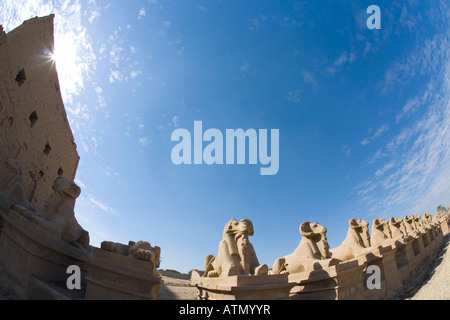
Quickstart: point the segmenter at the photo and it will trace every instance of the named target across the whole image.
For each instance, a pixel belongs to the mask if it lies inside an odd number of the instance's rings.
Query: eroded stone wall
[[[54,14],[44,17],[34,18],[26,21],[20,26],[6,34],[1,26],[0,33],[0,185],[5,180],[6,170],[5,160],[13,158],[19,160],[23,168],[23,182],[27,198],[38,208],[42,205],[46,197],[50,194],[53,181],[59,174],[71,181],[75,178],[79,157],[62,99],[55,63],[51,58],[54,46],[53,24]]]

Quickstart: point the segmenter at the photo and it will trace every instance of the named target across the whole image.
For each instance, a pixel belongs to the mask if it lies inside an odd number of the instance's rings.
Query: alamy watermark
[[[81,289],[81,271],[79,266],[75,265],[71,265],[67,267],[66,273],[71,275],[67,278],[66,285],[69,290],[72,290],[77,289],[77,290]]]
[[[366,273],[371,274],[367,279],[366,281],[366,285],[367,289],[372,290],[377,289],[375,290],[380,290],[381,288],[381,270],[379,266],[375,265],[371,265],[367,267]]]
[[[260,168],[260,175],[277,175],[279,168],[279,129],[270,129],[270,156],[268,153],[268,129],[262,129],[256,130],[251,128],[245,131],[242,129],[226,129],[225,134],[225,150],[224,147],[224,136],[220,130],[212,128],[203,132],[203,125],[202,121],[194,121],[194,126],[193,139],[189,130],[181,128],[174,130],[171,136],[171,141],[179,142],[173,148],[171,154],[171,159],[174,164],[179,165],[183,164],[188,165],[194,164],[199,165],[204,164],[211,165],[215,164],[220,165],[224,164],[231,165],[235,164],[235,157],[237,164],[246,164],[246,146],[248,146],[248,164],[254,165],[260,163],[263,167]],[[204,142],[209,142],[204,147]]]
[[[381,10],[379,6],[375,5],[372,5],[367,8],[366,13],[371,15],[367,20],[366,22],[367,28],[371,30],[376,29],[381,29]]]

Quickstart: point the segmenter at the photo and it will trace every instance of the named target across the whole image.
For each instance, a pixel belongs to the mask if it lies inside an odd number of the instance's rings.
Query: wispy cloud
[[[325,70],[328,74],[333,75],[342,68],[344,64],[348,63],[352,63],[357,60],[356,59],[356,54],[352,53],[349,53],[345,51],[333,62],[331,66],[327,67]]]
[[[367,158],[367,163],[372,164],[376,162],[377,160],[385,157],[388,156],[388,153],[384,152],[382,149],[378,149],[377,152],[368,159]]]
[[[342,150],[342,151],[345,155],[346,157],[350,157],[351,155],[352,150],[348,145],[344,145],[341,150]]]
[[[399,123],[404,117],[414,113],[416,111],[423,105],[426,103],[429,96],[429,93],[428,88],[422,95],[413,97],[414,98],[409,99],[403,107],[401,111],[397,114],[396,118],[396,122]]]
[[[319,85],[316,79],[313,74],[307,71],[303,71],[303,78],[304,82],[312,86],[313,91],[315,92],[319,89]]]
[[[288,94],[287,99],[295,104],[299,104],[301,101],[301,90],[299,89],[297,89],[293,91],[289,91]]]
[[[379,137],[385,132],[389,130],[389,126],[387,124],[383,124],[370,136],[364,139],[361,143],[362,146],[365,146],[376,140]]]
[[[266,20],[267,20],[267,17],[261,14],[257,17],[249,18],[248,20],[248,24],[249,30],[254,31],[258,31]]]
[[[380,169],[375,172],[375,176],[379,177],[386,173],[386,172],[394,167],[395,163],[392,161],[385,165]]]
[[[139,12],[138,17],[139,20],[146,16],[146,12],[144,7],[142,7]]]
[[[146,146],[148,145],[150,141],[149,139],[145,137],[142,137],[138,139],[139,144],[145,147]]]
[[[95,22],[100,15],[100,13],[98,11],[94,10],[92,10],[90,17],[88,19],[89,23],[91,23],[91,24]]]
[[[383,149],[379,149],[368,161],[372,163],[376,160],[384,158],[385,162],[382,167],[377,169],[372,176],[356,187],[360,205],[366,206],[369,213],[380,216],[389,214],[404,215],[411,212],[424,213],[424,209],[435,208],[438,204],[449,205],[450,195],[450,134],[450,60],[447,58],[428,71],[434,75],[425,87],[428,94],[420,93],[411,99],[404,107],[401,114],[406,114],[419,105],[426,111],[412,124],[402,127]],[[403,73],[398,74],[398,78],[404,78],[405,74],[410,74],[415,66],[419,71],[423,66],[423,60],[415,59],[416,64],[403,69]],[[446,56],[441,52],[434,52],[438,56]],[[439,46],[443,51],[445,46]]]
[[[178,127],[180,125],[180,121],[178,116],[174,116],[172,119],[172,124],[176,127]]]
[[[136,80],[144,72],[138,67],[139,63],[134,56],[138,49],[132,45],[125,45],[126,34],[130,31],[128,29],[124,30],[119,26],[108,38],[108,42],[102,45],[100,58],[108,60],[110,67],[109,82],[112,83],[123,82],[127,82],[131,80]]]
[[[248,72],[250,70],[250,66],[248,62],[246,61],[244,61],[240,68],[243,72]]]
[[[436,35],[432,38],[426,40],[419,46],[408,56],[404,59],[397,61],[386,71],[385,78],[385,82],[382,88],[382,95],[392,91],[396,84],[408,84],[417,75],[431,74],[440,72],[441,63],[446,57],[448,50],[448,41],[440,35]]]

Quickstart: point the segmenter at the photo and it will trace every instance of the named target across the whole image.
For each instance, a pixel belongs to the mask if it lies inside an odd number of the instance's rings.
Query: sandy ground
[[[450,233],[445,237],[441,252],[424,273],[421,278],[420,284],[412,288],[408,288],[407,292],[398,299],[407,300],[450,300]],[[160,288],[160,300],[196,300],[198,290],[194,287],[190,286],[190,281],[166,276],[162,276],[163,282]],[[12,291],[7,282],[0,275],[0,300],[18,300],[21,298]]]
[[[450,300],[450,233],[448,233],[444,239],[444,242],[442,250],[440,254],[433,262],[430,269],[425,276],[425,278],[419,286],[413,289],[409,296],[404,299],[409,300]]]
[[[163,276],[162,279],[164,283],[160,287],[160,300],[197,300],[197,296],[198,292],[197,288],[191,286],[189,280],[185,280],[167,277],[168,276]]]

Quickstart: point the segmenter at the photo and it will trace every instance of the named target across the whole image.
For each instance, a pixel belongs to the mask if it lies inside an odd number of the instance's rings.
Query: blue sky
[[[105,240],[126,243],[130,240],[145,240],[162,248],[162,267],[185,272],[193,268],[202,269],[205,255],[216,254],[224,225],[232,218],[253,220],[255,235],[251,239],[261,263],[272,265],[274,260],[293,251],[300,240],[298,228],[303,221],[316,221],[327,227],[330,248],[338,246],[345,237],[349,219],[355,217],[367,220],[435,212],[438,205],[450,206],[450,85],[449,26],[450,10],[448,1],[166,1],[159,0],[141,1],[31,1],[7,0],[0,3],[0,21],[8,32],[31,17],[55,13],[55,41],[57,66],[65,105],[81,158],[76,180],[83,190],[76,206],[77,220],[90,232],[92,245],[98,246]],[[171,160],[171,133],[178,128],[193,130],[195,120],[203,121],[203,129],[280,129],[279,172],[272,176],[260,176],[260,165],[174,165]],[[373,4],[381,8],[381,30],[368,30],[366,8]]]

